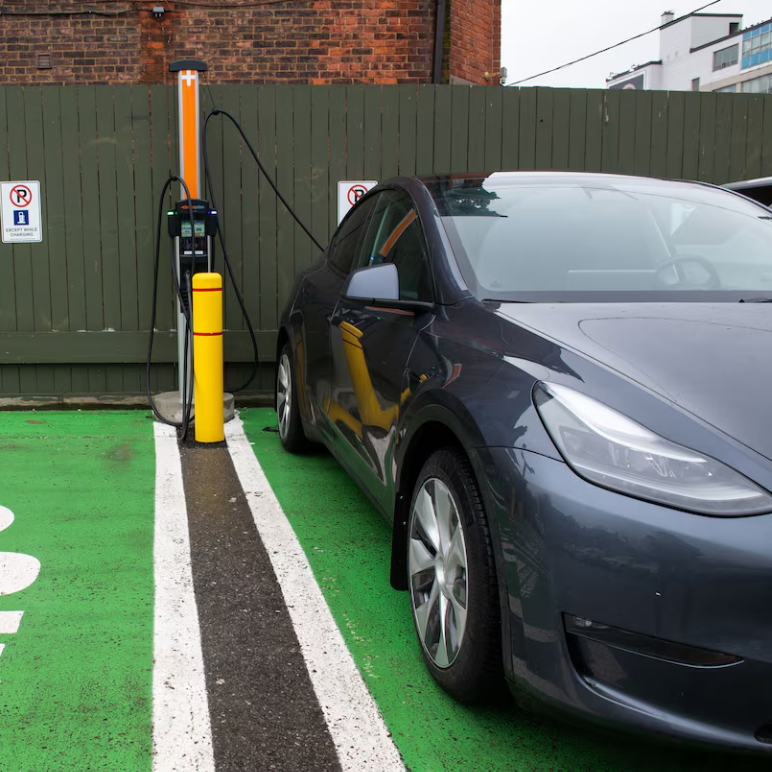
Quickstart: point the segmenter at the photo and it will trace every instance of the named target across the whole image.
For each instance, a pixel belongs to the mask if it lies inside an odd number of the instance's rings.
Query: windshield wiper
[[[754,297],[752,298],[743,298],[738,301],[741,303],[772,303],[772,298],[760,297]]]

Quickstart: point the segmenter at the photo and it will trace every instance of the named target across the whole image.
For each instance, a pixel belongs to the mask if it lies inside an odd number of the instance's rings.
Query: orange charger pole
[[[192,278],[192,289],[195,397],[195,438],[197,442],[206,443],[222,442],[224,438],[223,367],[223,324],[222,277],[216,273],[195,273]]]

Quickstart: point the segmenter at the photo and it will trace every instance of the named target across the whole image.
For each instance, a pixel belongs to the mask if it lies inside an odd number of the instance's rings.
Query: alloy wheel
[[[289,359],[287,355],[283,354],[280,360],[277,375],[277,412],[280,437],[283,439],[287,438],[290,422],[290,414],[292,402],[292,394],[291,367]]]
[[[417,630],[423,646],[437,668],[448,668],[457,657],[463,640],[467,618],[467,558],[466,545],[457,507],[449,488],[438,478],[430,478],[424,482],[415,500],[410,523],[408,561],[411,601]]]

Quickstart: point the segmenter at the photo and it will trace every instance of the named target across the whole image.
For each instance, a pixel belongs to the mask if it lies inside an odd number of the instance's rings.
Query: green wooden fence
[[[393,175],[532,169],[603,171],[720,182],[772,175],[772,96],[615,90],[425,86],[282,87],[216,86],[202,90],[203,107],[222,107],[238,117],[278,186],[321,243],[326,243],[336,224],[338,179],[385,179]],[[175,91],[163,86],[0,88],[0,180],[40,179],[43,204],[44,241],[36,245],[0,245],[0,397],[41,396],[134,395],[142,393],[152,294],[152,264],[159,193],[168,174],[177,168]],[[297,272],[314,259],[314,247],[277,200],[231,126],[216,118],[209,139],[215,191],[233,264],[259,338],[262,364],[253,391],[270,390],[277,318]],[[162,235],[161,279],[151,388],[174,389],[176,348],[167,236]],[[231,289],[225,295],[227,382],[242,378],[252,348]]]

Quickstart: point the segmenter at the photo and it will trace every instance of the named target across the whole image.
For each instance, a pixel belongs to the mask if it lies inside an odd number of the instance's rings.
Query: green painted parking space
[[[0,532],[0,552],[28,555],[40,562],[39,574],[26,589],[0,596],[0,612],[24,612],[16,633],[0,633],[0,769],[6,772],[83,772],[90,770],[138,772],[151,769],[152,747],[151,723],[153,628],[153,526],[155,466],[152,422],[141,412],[0,412],[0,505],[13,513],[13,522]],[[0,574],[0,586],[8,577]]]
[[[277,434],[262,430],[276,425],[275,412],[265,409],[241,410],[245,430],[257,457],[306,554],[335,619],[405,761],[411,772],[438,772],[446,770],[505,770],[557,772],[723,772],[727,769],[745,772],[766,769],[769,762],[721,753],[689,752],[620,734],[608,735],[559,721],[524,714],[511,704],[492,708],[467,708],[454,703],[433,683],[421,659],[405,594],[392,590],[389,584],[390,528],[334,460],[325,452],[297,458],[284,452]]]

